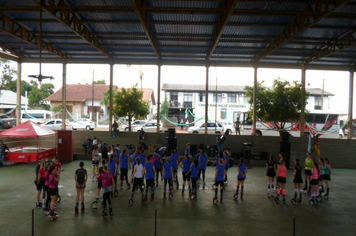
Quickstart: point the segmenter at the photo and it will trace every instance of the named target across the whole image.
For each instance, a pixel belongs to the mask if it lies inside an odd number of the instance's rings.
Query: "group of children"
[[[132,186],[132,191],[129,200],[130,205],[134,205],[134,197],[136,189],[140,189],[141,195],[141,202],[144,206],[149,198],[154,200],[154,192],[159,183],[159,174],[164,181],[163,198],[167,198],[167,184],[168,186],[168,199],[172,199],[174,184],[179,189],[178,166],[182,168],[182,195],[184,195],[186,183],[189,190],[189,196],[193,199],[197,198],[197,190],[200,183],[205,189],[205,173],[208,162],[208,158],[203,150],[198,151],[197,158],[192,158],[190,151],[190,144],[187,144],[184,159],[180,160],[177,150],[172,150],[170,156],[166,156],[165,161],[161,152],[157,148],[153,153],[146,156],[142,149],[141,153],[137,148],[130,156],[126,149],[120,151],[120,145],[113,147],[108,160],[101,159],[102,166],[99,168],[100,157],[98,149],[94,148],[92,155],[92,179],[98,181],[95,201],[91,203],[92,208],[98,208],[100,191],[102,193],[103,217],[107,217],[107,206],[112,217],[113,211],[111,197],[118,194],[118,188],[117,177],[120,176],[120,188],[122,191],[124,179],[128,190]],[[331,167],[327,158],[320,158],[318,163],[312,160],[310,152],[305,161],[305,188],[302,190],[302,169],[299,159],[295,160],[294,177],[293,181],[295,188],[294,197],[290,200],[294,204],[302,204],[302,196],[305,191],[313,197],[308,201],[312,205],[317,205],[323,191],[323,181],[326,181],[327,191],[324,197],[328,198]],[[57,219],[56,203],[61,200],[58,190],[58,183],[63,170],[57,156],[53,162],[46,164],[43,159],[36,167],[36,177],[37,197],[36,207],[45,209],[45,213],[52,220]],[[274,199],[278,204],[281,193],[283,197],[283,205],[286,201],[286,189],[287,169],[282,152],[279,156],[279,163],[274,163],[272,154],[266,164],[266,169],[268,180],[267,196]],[[214,205],[218,203],[218,191],[220,188],[220,202],[223,203],[223,194],[224,188],[227,183],[227,172],[230,166],[229,161],[229,153],[225,151],[219,154],[212,166],[216,166],[213,186],[215,193],[213,200]],[[84,201],[84,191],[88,178],[87,172],[84,168],[84,163],[80,162],[75,174],[75,178],[77,194],[75,212],[84,212],[85,208]],[[244,183],[248,169],[244,159],[240,159],[237,168],[237,187],[233,199],[243,198]],[[277,196],[273,196],[275,185],[273,184],[276,176]],[[127,178],[129,170],[131,170],[131,179]],[[43,202],[39,200],[43,189]],[[79,210],[79,200],[82,202]]]
[[[298,159],[295,160],[295,165],[293,173],[294,177],[293,181],[295,189],[294,196],[291,200],[291,203],[295,205],[297,204],[301,205],[303,193],[307,193],[309,197],[311,194],[311,199],[308,201],[310,205],[317,205],[322,199],[322,192],[324,192],[324,188],[323,183],[325,181],[327,188],[326,193],[323,197],[328,200],[329,193],[329,189],[331,170],[331,166],[328,158],[321,158],[317,161],[312,159],[311,153],[308,152],[305,161],[304,170],[305,178],[305,186],[303,190],[302,187],[303,182],[302,175],[302,168],[300,164],[300,160]],[[268,178],[268,184],[267,195],[270,199],[272,197],[279,204],[279,197],[282,192],[283,199],[283,204],[287,203],[286,202],[286,192],[285,187],[287,175],[287,169],[285,163],[285,157],[281,152],[279,155],[279,162],[277,165],[273,160],[273,155],[270,155],[270,157],[266,164],[266,174]],[[273,196],[274,188],[274,178],[277,177],[277,196],[275,197]],[[309,182],[309,188],[307,187]]]

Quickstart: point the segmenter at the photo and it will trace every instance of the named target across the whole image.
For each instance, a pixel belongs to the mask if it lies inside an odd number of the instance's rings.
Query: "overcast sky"
[[[324,90],[335,94],[331,101],[331,110],[345,113],[348,111],[349,81],[349,72],[311,70],[307,70],[306,79],[307,88],[322,88],[324,78]],[[94,80],[100,80],[105,79],[106,83],[109,84],[109,76],[110,74],[109,65],[99,65],[67,64],[67,84],[87,83],[92,84],[94,70]],[[253,85],[253,68],[210,67],[209,83],[215,85],[217,80],[218,84],[231,85]],[[166,83],[205,84],[205,67],[162,66],[161,84]],[[137,83],[140,88],[140,79],[139,75],[140,65],[114,65],[114,85],[121,87],[130,87]],[[279,77],[290,81],[295,80],[300,81],[301,75],[301,70],[273,69],[258,69],[258,81],[264,80],[267,86],[271,86],[273,80]],[[158,66],[142,65],[143,76],[142,85],[145,88],[154,88],[157,100],[157,88]],[[55,91],[62,87],[62,64],[42,64],[42,75],[51,75],[55,78],[52,82],[55,86]],[[39,74],[39,65],[36,63],[22,63],[22,80],[30,81],[27,75]],[[354,102],[354,118],[356,115],[356,102]],[[160,100],[164,99],[162,92]],[[18,64],[12,63],[15,68]]]

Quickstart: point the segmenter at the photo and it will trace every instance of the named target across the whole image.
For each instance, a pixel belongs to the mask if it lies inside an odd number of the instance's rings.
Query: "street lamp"
[[[141,92],[142,90],[142,78],[144,74],[142,70],[142,65],[140,65],[140,69],[139,74],[141,85]]]

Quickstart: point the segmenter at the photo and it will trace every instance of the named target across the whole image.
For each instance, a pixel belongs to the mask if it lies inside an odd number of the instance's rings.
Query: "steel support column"
[[[66,105],[66,79],[67,67],[67,63],[65,59],[62,65],[62,84],[62,130],[66,130],[66,116],[67,110],[65,109]]]
[[[109,127],[110,137],[112,134],[112,129],[113,119],[112,121],[113,113],[113,69],[114,63],[113,60],[110,64],[110,88],[109,105]]]
[[[208,63],[206,66],[206,78],[205,95],[205,126],[204,133],[206,136],[207,132],[208,115],[208,95],[209,79],[209,69],[210,65]]]
[[[161,65],[159,62],[158,67],[158,74],[157,91],[157,134],[161,133],[160,132],[160,104],[161,106],[160,96],[161,88],[160,90],[161,84]]]
[[[21,72],[22,66],[21,61],[18,61],[17,68],[17,95],[16,118],[16,125],[19,125],[21,122]]]
[[[305,115],[305,110],[306,102],[305,97],[306,93],[305,90],[306,78],[306,74],[305,63],[302,63],[301,66],[301,74],[302,92],[301,107],[301,111],[300,128],[300,136],[301,138],[304,137],[304,133]]]
[[[254,66],[254,80],[253,97],[253,120],[252,135],[254,136],[256,133],[256,107],[257,91],[257,66]]]
[[[352,65],[350,69],[349,89],[349,111],[348,128],[348,138],[349,140],[352,139],[353,131],[352,125],[353,119],[353,99],[354,75],[354,65]]]

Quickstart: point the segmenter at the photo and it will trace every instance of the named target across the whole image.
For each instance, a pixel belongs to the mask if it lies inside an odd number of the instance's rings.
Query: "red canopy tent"
[[[57,133],[45,127],[39,125],[31,121],[28,121],[24,123],[14,127],[1,133],[0,132],[0,136],[4,137],[17,138],[21,138],[21,147],[11,148],[11,152],[8,152],[6,157],[5,155],[5,160],[12,162],[37,162],[42,159],[50,158],[56,155],[56,148],[43,148],[39,149],[38,144],[38,137],[45,137],[52,136]],[[31,147],[23,147],[22,142],[22,138],[37,138],[37,148]],[[35,151],[37,152],[30,152]]]

